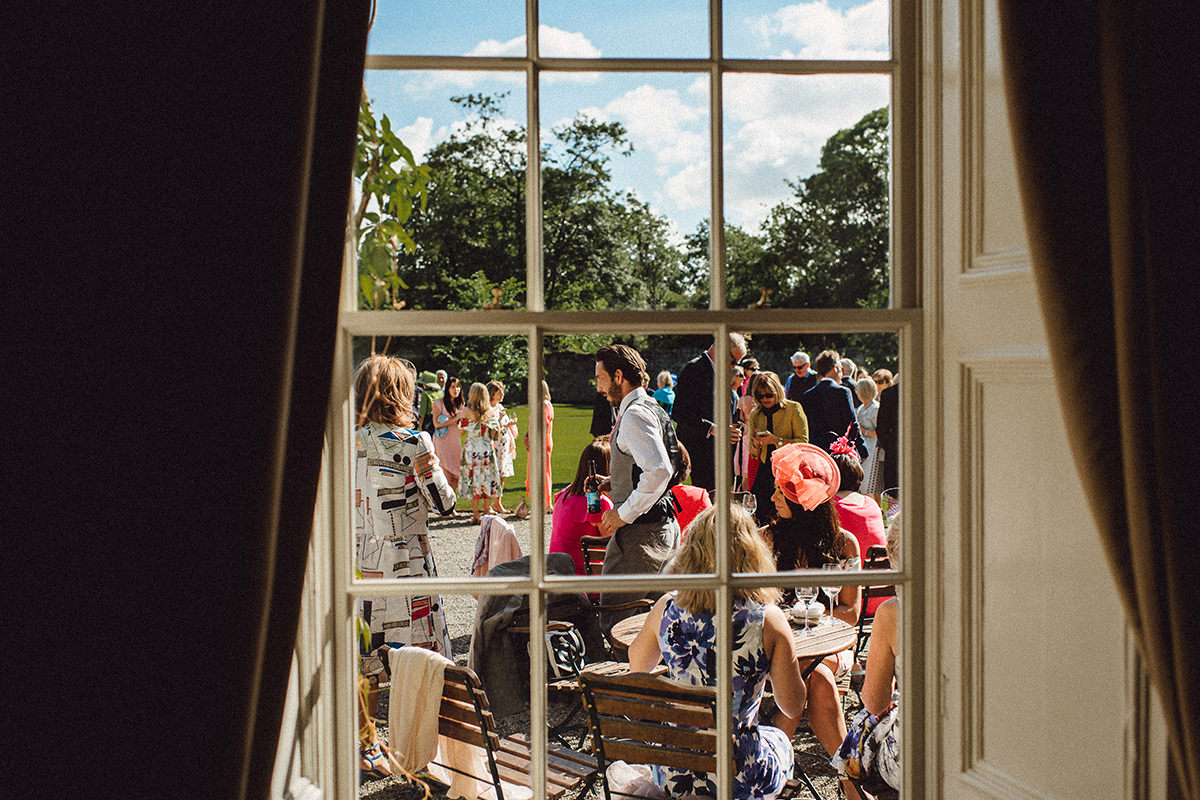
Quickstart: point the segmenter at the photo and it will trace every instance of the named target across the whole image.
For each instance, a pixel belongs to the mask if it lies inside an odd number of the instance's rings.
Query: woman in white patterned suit
[[[429,510],[445,515],[453,510],[457,498],[440,467],[429,434],[412,428],[415,371],[409,363],[391,356],[372,355],[362,362],[355,377],[357,421],[355,503],[357,564],[367,578],[435,577],[437,573],[426,526]],[[441,598],[434,594],[364,600],[362,611],[372,634],[371,650],[384,643],[422,646],[453,659]]]

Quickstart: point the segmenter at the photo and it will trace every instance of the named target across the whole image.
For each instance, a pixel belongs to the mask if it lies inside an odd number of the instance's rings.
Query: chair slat
[[[715,753],[716,741],[715,729],[700,730],[688,728],[678,728],[667,725],[630,720],[623,717],[601,717],[600,724],[606,738],[635,740],[697,750],[711,750]],[[712,724],[711,714],[708,724]]]
[[[604,745],[605,757],[608,763],[618,760],[633,764],[650,764],[700,772],[716,772],[715,756],[684,750],[672,750],[626,741],[606,741]]]
[[[627,716],[659,722],[670,722],[693,727],[710,727],[713,721],[712,709],[708,706],[688,705],[666,701],[652,701],[638,700],[630,697],[594,692],[593,697],[597,713],[613,717]]]

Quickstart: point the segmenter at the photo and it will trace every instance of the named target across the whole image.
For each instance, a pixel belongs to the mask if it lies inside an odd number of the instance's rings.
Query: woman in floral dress
[[[395,357],[375,355],[364,360],[356,373],[355,388],[357,415],[355,504],[357,564],[366,578],[435,577],[437,573],[426,525],[430,509],[445,515],[453,510],[456,498],[439,465],[429,434],[412,428],[415,372],[407,363]],[[363,601],[362,613],[370,628],[373,649],[384,643],[422,646],[453,659],[440,595],[378,597]]]
[[[758,722],[758,714],[768,676],[777,706],[786,713],[799,715],[805,704],[805,688],[796,662],[790,624],[776,603],[778,589],[762,587],[734,590],[733,617],[733,657],[736,670],[732,680],[735,748],[733,796],[739,800],[771,800],[781,791],[793,772],[794,753],[788,736],[779,729]],[[660,597],[628,652],[632,672],[647,672],[664,660],[671,679],[695,686],[715,686],[718,655],[715,645],[715,599],[713,591],[682,590]],[[769,548],[756,532],[752,519],[739,505],[730,509],[731,564],[736,572],[774,572],[774,562]],[[690,531],[669,571],[676,573],[709,573],[715,570],[715,509],[709,509],[693,520]],[[654,781],[672,796],[692,794],[716,797],[716,775],[654,766]]]
[[[466,436],[459,476],[459,495],[470,494],[473,522],[479,523],[482,514],[492,513],[493,505],[497,504],[502,490],[502,481],[496,450],[501,433],[499,416],[491,405],[487,388],[484,384],[476,382],[471,385],[464,415]]]

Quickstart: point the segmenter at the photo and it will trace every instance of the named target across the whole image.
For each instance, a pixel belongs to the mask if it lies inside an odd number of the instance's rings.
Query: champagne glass
[[[809,615],[808,611],[810,603],[814,600],[817,592],[817,588],[810,586],[796,587],[796,594],[800,601],[797,606],[803,606],[804,624],[804,635],[811,635],[809,628]]]
[[[822,618],[820,625],[828,626],[833,624],[833,610],[836,606],[841,587],[839,583],[835,582],[837,572],[842,571],[842,565],[836,561],[822,565],[823,581],[820,587],[830,599],[830,613],[828,619]]]

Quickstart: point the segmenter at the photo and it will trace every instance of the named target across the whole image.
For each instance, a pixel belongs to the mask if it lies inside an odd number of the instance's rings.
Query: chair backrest
[[[894,584],[886,585],[863,585],[861,592],[861,609],[858,625],[857,637],[852,657],[857,660],[863,646],[869,637],[870,631],[866,629],[867,624],[873,622],[874,614],[868,612],[868,600],[875,598],[896,597],[896,588]],[[877,569],[890,569],[891,565],[886,547],[879,545],[871,545],[867,549],[862,562],[864,570]]]
[[[644,674],[605,676],[585,671],[580,675],[600,774],[605,776],[606,764],[618,760],[634,764],[651,764],[704,773],[716,772],[716,701],[714,688],[688,686],[663,677]],[[608,784],[605,780],[605,796],[610,797]]]
[[[610,536],[597,537],[591,536],[581,536],[580,543],[585,571],[585,575],[600,575],[604,561],[606,549]]]
[[[478,677],[471,669],[455,665],[446,665],[444,672],[444,682],[438,722],[438,732],[446,737],[482,748],[486,751],[489,769],[495,787],[500,788],[500,778],[493,754],[500,749],[500,738],[496,731],[495,721],[489,708],[486,694]]]

